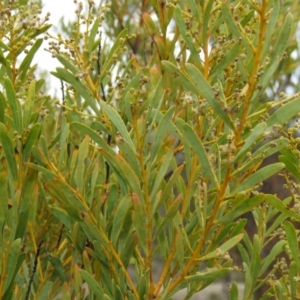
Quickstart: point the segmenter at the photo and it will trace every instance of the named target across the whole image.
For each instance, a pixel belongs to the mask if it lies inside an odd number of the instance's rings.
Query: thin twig
[[[25,300],[27,300],[29,299],[30,289],[31,291],[31,286],[33,282],[34,276],[36,272],[38,262],[38,258],[40,253],[41,247],[44,241],[42,240],[41,240],[38,245],[37,251],[35,256],[33,268],[31,277],[30,278],[28,288],[26,293]]]

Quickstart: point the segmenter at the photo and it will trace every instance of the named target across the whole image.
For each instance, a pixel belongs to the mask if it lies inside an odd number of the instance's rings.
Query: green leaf
[[[161,61],[162,66],[164,70],[165,70],[174,76],[175,80],[175,82],[177,82],[181,84],[185,90],[189,91],[197,95],[198,95],[199,92],[196,86],[195,85],[187,75],[185,74],[172,63],[168,61]]]
[[[49,299],[50,294],[52,289],[53,283],[54,282],[48,281],[47,281],[43,287],[41,291],[37,300],[40,300]]]
[[[159,32],[159,31],[151,17],[148,13],[143,13],[142,17],[148,33],[150,37],[151,36],[152,37]]]
[[[145,224],[147,224],[145,208],[137,194],[133,193],[132,196],[133,209],[131,215],[133,224],[138,235],[139,241],[139,243],[145,253],[147,253],[146,241],[147,239],[147,232]]]
[[[61,183],[57,180],[53,181],[44,183],[44,187],[51,195],[57,199],[62,206],[67,212],[75,221],[80,221],[79,210],[80,209],[84,212],[85,208],[81,202],[77,199],[75,195],[72,198],[72,200],[68,198],[68,196],[63,193],[61,189],[62,188],[66,189],[65,188],[62,183]]]
[[[180,180],[182,169],[183,171],[184,165],[180,165],[179,167],[175,169],[175,170],[168,181],[166,186],[164,188],[162,196],[157,200],[159,201],[155,201],[155,205],[156,209],[162,204],[166,202],[170,197],[173,186]],[[152,211],[155,212],[155,208],[154,207]]]
[[[266,198],[264,194],[260,194],[250,198],[248,198],[244,200],[230,211],[228,214],[226,214],[220,218],[217,222],[220,223],[225,223],[229,222],[246,213],[247,212],[252,210],[252,208],[256,207],[266,199],[264,198]]]
[[[70,84],[76,91],[80,95],[85,99],[87,104],[92,108],[97,115],[99,114],[99,110],[97,106],[97,102],[96,100],[90,93],[86,86],[82,83],[80,79],[76,78],[73,74],[66,70],[62,68],[56,68],[56,72],[51,72],[51,74],[60,79]]]
[[[30,67],[30,65],[36,53],[42,44],[43,43],[43,39],[37,39],[31,48],[26,56],[23,60],[19,68],[19,76],[22,81],[24,80],[27,73]]]
[[[115,212],[114,217],[110,240],[111,240],[114,247],[117,248],[118,241],[122,230],[123,228],[123,224],[126,216],[132,204],[131,196],[127,193],[120,201]]]
[[[100,78],[100,82],[102,81],[106,74],[106,73],[114,62],[114,58],[120,51],[123,46],[126,39],[127,33],[127,29],[124,29],[124,30],[120,32],[113,45],[111,48],[109,53],[105,60],[106,61],[102,64]]]
[[[10,107],[13,120],[15,128],[18,132],[21,136],[23,132],[22,114],[22,110],[20,102],[17,100],[12,82],[7,78],[5,78],[4,83],[8,103]]]
[[[194,0],[187,0],[189,7],[194,17],[199,20],[200,18],[200,14],[199,14],[197,6]]]
[[[198,157],[199,161],[201,164],[205,173],[209,178],[211,182],[214,187],[218,187],[218,183],[217,180],[216,175],[213,170],[215,170],[214,169],[211,164],[206,153],[205,149],[202,144],[195,132],[189,125],[185,124],[183,127],[184,137],[189,144],[191,145],[195,152]]]
[[[257,124],[250,134],[246,139],[244,144],[240,150],[239,150],[234,159],[234,162],[236,162],[240,160],[246,153],[249,149],[251,147],[255,146],[255,145],[264,132],[266,128],[267,127],[265,123],[261,123]]]
[[[273,221],[272,219],[272,224],[270,225],[266,231],[266,236],[270,235],[271,234],[282,224],[284,224],[284,221],[289,217],[285,214],[279,214],[277,218]],[[273,214],[267,214],[267,218],[269,221],[272,217],[277,216],[278,211],[276,211],[278,210],[274,208],[269,210]],[[284,200],[283,199],[283,203],[287,205],[291,202],[292,198],[293,197],[289,197]]]
[[[11,283],[14,279],[14,275],[17,270],[16,271],[18,261],[18,257],[21,249],[21,238],[14,240],[12,244],[8,253],[8,256],[6,266],[6,272],[5,277],[3,276],[5,278],[3,290],[3,294],[6,292],[9,287]]]
[[[12,176],[13,180],[17,181],[18,175],[17,166],[14,154],[15,153],[12,142],[8,135],[5,125],[2,123],[0,123],[0,142],[1,142],[8,165],[10,173]]]
[[[5,113],[6,101],[4,96],[3,95],[1,91],[0,92],[0,122],[3,123],[4,123]]]
[[[292,257],[295,262],[297,266],[298,270],[300,270],[299,248],[298,245],[298,236],[295,228],[291,222],[287,221],[284,224],[285,231],[287,239],[292,256]]]
[[[203,273],[198,272],[194,275],[190,276],[186,276],[184,279],[184,283],[190,283],[195,281],[198,282],[210,280],[216,281],[221,278],[225,277],[230,273],[231,269],[227,268],[223,268],[219,269],[213,269],[210,271]]]
[[[157,155],[158,151],[161,146],[163,140],[168,132],[169,128],[169,124],[173,122],[171,122],[175,109],[175,106],[171,106],[165,114],[158,124],[158,126],[155,135],[152,147],[151,148],[151,154],[150,161],[155,161],[155,156]]]
[[[233,34],[236,38],[241,38],[243,43],[247,48],[247,51],[251,51],[251,49],[249,45],[246,41],[244,37],[245,35],[240,32],[240,30],[237,25],[233,18],[233,17],[228,7],[228,4],[222,3],[221,8],[223,19],[226,23],[228,27],[228,32],[229,34]]]
[[[202,38],[203,48],[207,48],[208,38],[211,32],[209,30],[209,21],[211,17],[211,10],[214,3],[214,1],[213,0],[209,0],[206,4],[205,2],[205,9],[203,17],[203,21],[202,26],[203,26],[202,31]]]
[[[167,210],[167,211],[161,222],[157,228],[155,235],[158,236],[163,229],[166,224],[171,224],[171,222],[178,212],[178,208],[179,206],[182,202],[182,198],[180,197],[179,197],[174,201],[172,203]]]
[[[67,143],[69,135],[69,130],[70,124],[68,123],[64,124],[66,125],[62,125],[62,129],[58,137],[57,135],[57,138],[59,138],[60,151],[59,156],[58,163],[59,169],[63,169],[63,166],[66,165],[66,161],[64,161],[68,158],[66,158],[67,150]]]
[[[176,237],[176,253],[175,251],[176,258],[179,264],[179,265],[181,272],[184,268],[184,242],[182,236],[183,235],[178,234]]]
[[[271,252],[266,256],[262,262],[262,266],[260,268],[259,276],[262,276],[270,265],[273,263],[274,263],[275,259],[280,253],[284,251],[284,248],[286,244],[286,241],[282,240],[281,240],[277,242],[275,246],[273,246]]]
[[[60,56],[59,54],[55,56],[58,60],[66,69],[70,71],[75,75],[80,73],[79,69],[71,62],[70,58],[65,58],[65,56],[61,55]]]
[[[86,167],[85,166],[85,160],[87,159],[89,151],[89,140],[90,140],[88,135],[86,135],[79,147],[79,149],[77,159],[77,164],[75,174],[76,181],[77,187],[80,193],[83,193],[84,185],[86,180],[85,180],[84,176]]]
[[[63,224],[70,230],[72,229],[72,225],[73,223],[69,216],[65,210],[59,207],[50,207],[51,213]]]
[[[272,53],[272,58],[271,56],[270,64],[273,64],[275,60],[281,59],[282,56],[287,46],[291,32],[293,21],[293,16],[290,12],[286,15],[284,23],[279,34],[279,36]]]
[[[289,140],[285,138],[278,138],[280,139],[270,141],[270,142],[264,144],[258,149],[254,152],[252,156],[253,158],[258,157],[262,154],[264,155],[264,158],[266,158],[275,153],[276,153],[282,149],[283,149],[289,144]]]
[[[249,177],[243,182],[239,184],[238,188],[234,190],[231,194],[231,195],[242,192],[254,187],[254,186],[268,178],[277,173],[285,167],[286,166],[282,163],[275,163],[273,164],[265,167],[257,171]]]
[[[5,221],[8,210],[8,185],[8,177],[6,172],[0,172],[0,196],[1,194],[0,201],[0,226],[4,226],[3,225]]]
[[[48,255],[48,259],[63,282],[67,281],[67,277],[66,277],[63,265],[60,259],[57,257],[50,255]]]
[[[174,11],[174,15],[173,15],[182,37],[187,45],[187,46],[191,53],[191,56],[198,66],[201,66],[202,64],[199,53],[198,52],[195,46],[192,36],[187,34],[188,30],[187,32],[186,24],[182,16],[180,7],[178,6],[176,6]]]
[[[141,185],[139,180],[132,169],[122,156],[118,155],[116,155],[115,159],[116,157],[117,171],[118,169],[122,175],[123,173],[124,178],[128,183],[132,191],[133,192],[137,193],[141,200],[142,199],[143,199],[142,195],[143,195],[141,188]]]
[[[282,58],[282,56],[287,46],[291,32],[293,20],[291,13],[288,13],[285,20],[274,48],[273,53],[270,60],[269,65],[262,76],[259,82],[259,83],[262,87],[261,91],[256,91],[253,96],[251,100],[251,101],[255,106],[255,102],[259,100],[259,96],[266,88],[272,78],[272,77],[274,73],[278,68],[278,66]],[[275,15],[274,18],[278,18]],[[275,10],[276,8],[276,3],[275,5]],[[277,0],[275,1],[278,2]]]
[[[132,148],[133,149],[135,149],[135,147],[130,137],[127,129],[124,123],[124,122],[116,110],[111,106],[107,104],[103,101],[101,101],[101,105],[100,103],[101,108],[109,118],[111,121],[116,127],[120,133],[127,142]]]
[[[32,80],[28,88],[26,103],[25,107],[24,108],[24,128],[28,128],[29,124],[30,124],[31,118],[33,112],[35,95],[36,91],[36,82],[33,80]]]
[[[23,160],[24,162],[27,161],[30,154],[33,146],[36,142],[40,133],[41,129],[41,124],[39,123],[35,123],[31,128],[26,138],[25,143],[25,147],[23,155]]]
[[[274,0],[272,4],[272,8],[271,15],[269,19],[267,24],[267,28],[265,31],[265,38],[263,46],[263,50],[262,57],[265,57],[270,48],[270,44],[272,36],[274,33],[274,32],[278,30],[276,24],[279,14],[280,8],[280,4],[279,0]]]
[[[288,159],[291,157],[287,157],[285,156],[281,155],[278,157],[280,162],[284,163],[287,170],[298,180],[300,180],[300,174],[298,168],[298,166],[294,164],[292,160]]]
[[[77,130],[81,132],[84,135],[88,135],[95,143],[99,144],[99,145],[105,152],[109,153],[114,156],[115,154],[114,150],[110,147],[107,143],[97,132],[93,130],[89,127],[81,123],[75,122],[74,122],[70,124],[70,130],[73,131]]]
[[[280,125],[285,123],[289,121],[300,112],[300,98],[297,98],[287,103],[275,111],[269,118],[266,122],[268,128],[276,124]]]
[[[49,170],[37,164],[33,163],[26,162],[22,164],[24,165],[24,166],[38,171],[43,173],[46,176],[47,180],[51,181],[52,180],[56,177],[56,174]]]
[[[237,282],[233,282],[231,285],[230,290],[230,295],[229,300],[235,300],[239,299],[238,294],[238,287],[236,283]]]
[[[121,259],[125,267],[127,267],[134,252],[139,240],[136,232],[132,231],[128,237],[127,236],[126,241],[123,248],[121,252]]]
[[[86,281],[89,287],[98,298],[99,299],[104,299],[104,292],[100,285],[99,284],[93,277],[93,276],[86,271],[81,269],[79,270],[81,277],[82,277],[84,281]]]
[[[286,205],[283,202],[283,201],[272,195],[268,195],[270,194],[266,195],[266,201],[275,208],[282,213],[291,218],[295,218],[296,220],[300,221],[300,214],[295,211],[291,209]]]
[[[22,201],[19,205],[18,214],[19,212],[19,217],[17,231],[15,239],[16,238],[23,238],[26,229],[29,216],[29,214],[32,208],[32,204],[36,201],[37,201],[37,188],[38,188],[37,184],[37,180],[38,172],[30,169],[27,173],[23,181],[23,185],[21,197]]]
[[[171,148],[167,153],[164,158],[160,168],[157,174],[153,175],[155,176],[155,181],[153,186],[151,187],[150,188],[151,192],[150,196],[152,200],[156,195],[160,186],[160,185],[166,174],[169,167],[174,154],[174,150]],[[152,208],[152,214],[154,214],[155,213],[157,208],[155,204],[153,204]]]
[[[17,277],[19,269],[20,269],[24,261],[25,257],[25,253],[20,253],[17,258],[16,267],[14,273],[12,277],[15,278]],[[6,291],[2,297],[3,300],[10,299],[12,299],[14,290],[15,284],[14,280],[12,280],[9,286]]]
[[[226,252],[232,248],[242,240],[244,235],[243,233],[242,233],[235,236],[227,241],[215,250],[203,256],[199,259],[197,259],[202,261],[218,257],[223,256],[225,252]]]
[[[142,173],[140,163],[138,159],[138,155],[136,151],[128,144],[126,140],[121,141],[123,142],[118,143],[118,146],[121,154],[128,163],[140,180],[142,180]]]
[[[97,17],[93,25],[89,35],[88,48],[89,55],[91,55],[93,51],[94,47],[95,39],[96,41],[96,36],[98,32],[99,28],[99,20]]]
[[[233,126],[232,121],[229,116],[224,110],[221,106],[219,102],[215,99],[215,96],[210,85],[204,77],[202,73],[201,73],[194,65],[186,63],[186,69],[189,76],[194,83],[197,89],[204,97],[208,103],[225,123],[230,129],[233,129]]]
[[[221,72],[238,56],[240,51],[240,47],[239,42],[236,42],[230,49],[226,54],[224,58],[218,63],[212,71],[210,75],[210,78],[212,82],[214,78],[220,75]]]
[[[289,275],[289,279],[290,293],[292,299],[296,299],[297,291],[297,289],[299,285],[298,281],[294,280],[296,279],[299,273],[298,272],[299,268],[297,268],[297,266],[296,262],[292,261],[290,264],[288,275]]]
[[[27,36],[31,39],[33,39],[39,35],[40,35],[48,30],[48,29],[52,27],[52,24],[46,24],[46,25],[39,27],[39,29],[33,31],[35,32],[29,34],[31,35]]]
[[[257,281],[258,275],[260,271],[260,263],[261,263],[260,259],[261,247],[259,238],[257,234],[255,234],[253,240],[253,247],[251,257],[251,263],[250,268],[251,272],[251,276],[253,284],[252,289],[252,294],[253,294],[255,286],[254,282],[255,283]]]

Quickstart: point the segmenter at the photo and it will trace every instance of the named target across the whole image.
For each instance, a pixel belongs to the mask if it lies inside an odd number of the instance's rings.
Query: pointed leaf
[[[132,148],[133,149],[135,149],[135,147],[129,135],[128,131],[124,122],[116,110],[111,106],[107,104],[103,101],[101,101],[101,108],[109,118],[111,121],[116,127],[120,133],[127,142]]]
[[[242,192],[247,190],[255,186],[256,185],[261,182],[282,170],[285,166],[283,163],[276,163],[271,165],[270,165],[263,168],[257,171],[249,177],[243,182],[239,184],[238,188],[234,190],[231,194],[234,194]]]
[[[298,270],[300,270],[300,261],[299,257],[298,236],[295,228],[291,222],[287,221],[284,224],[285,231],[287,239],[292,256],[293,259],[296,263]]]
[[[240,158],[244,156],[249,149],[251,147],[255,146],[255,145],[258,141],[258,140],[262,135],[267,127],[265,123],[259,123],[259,124],[255,126],[249,136],[247,137],[245,142],[241,149],[238,152],[234,160],[235,162],[239,161]]]
[[[132,204],[131,197],[128,193],[120,201],[118,205],[115,213],[114,216],[113,224],[110,237],[112,243],[115,248],[117,248],[118,241],[122,230],[123,229],[123,225],[126,215],[127,215]]]
[[[6,292],[9,287],[11,283],[14,279],[14,275],[16,271],[18,261],[18,257],[21,249],[21,238],[14,240],[12,244],[11,245],[8,255],[6,266],[6,273],[4,285],[3,290],[3,294]]]
[[[287,103],[275,111],[269,118],[266,122],[268,127],[270,127],[276,124],[281,125],[289,121],[294,117],[300,112],[300,99],[299,97]]]
[[[210,85],[206,80],[203,75],[194,65],[186,63],[186,69],[189,76],[196,86],[198,90],[204,97],[210,106],[214,108],[215,111],[230,129],[233,129],[233,125],[231,119],[221,106],[219,102],[215,99],[215,96],[211,86]]]
[[[124,43],[127,35],[128,30],[126,29],[125,29],[119,34],[110,50],[110,51],[103,64],[101,68],[100,81],[101,82],[105,76],[107,71],[108,71],[112,64],[113,64],[115,55],[117,55],[120,51],[123,46]]]
[[[224,253],[231,249],[232,248],[242,240],[244,235],[243,233],[242,233],[235,236],[227,241],[215,250],[213,252],[209,252],[211,253],[205,255],[199,259],[197,259],[202,261],[217,257],[224,255]]]
[[[39,123],[35,123],[31,128],[26,138],[25,143],[25,147],[23,156],[23,160],[24,162],[28,160],[28,158],[31,153],[32,148],[34,144],[35,144],[40,133],[41,128],[41,124]]]
[[[300,217],[299,213],[290,208],[286,205],[284,204],[282,200],[278,199],[276,196],[270,195],[269,194],[267,195],[265,200],[271,205],[285,215],[291,218],[295,218],[296,220],[300,221]]]
[[[63,265],[61,261],[58,257],[55,257],[51,255],[48,255],[48,259],[58,274],[61,280],[65,282],[66,280],[67,282],[66,274],[65,276],[65,271]]]
[[[18,175],[17,166],[14,154],[15,153],[12,142],[8,135],[5,125],[2,123],[0,123],[0,141],[2,145],[4,152],[8,165],[10,173],[12,176],[13,180],[17,180]]]
[[[186,24],[183,18],[180,7],[178,6],[176,6],[174,12],[174,18],[178,27],[182,37],[191,53],[191,56],[198,66],[201,66],[202,64],[201,59],[200,61],[200,56],[195,46],[195,44],[191,35],[187,34],[188,32],[186,26]]]
[[[5,91],[6,89],[7,100],[10,107],[13,120],[16,129],[21,136],[23,132],[22,112],[21,104],[20,104],[19,100],[17,100],[15,93],[14,87],[11,81],[7,78],[6,77],[4,81]]]
[[[218,183],[217,180],[216,175],[213,170],[214,170],[209,160],[205,150],[200,140],[197,136],[195,132],[189,125],[186,124],[183,126],[184,136],[185,137],[187,142],[191,145],[195,152],[198,157],[198,159],[202,166],[205,173],[209,178],[214,187],[218,187]]]
[[[43,39],[41,38],[42,39],[37,39],[31,48],[26,56],[23,60],[19,68],[20,78],[23,81],[25,78],[26,74],[28,71],[30,67],[30,65],[36,53],[42,44],[43,43]]]
[[[91,274],[84,270],[80,269],[79,271],[81,276],[83,279],[83,280],[87,282],[88,286],[91,290],[98,298],[99,299],[104,299],[104,292],[100,285],[99,284],[93,277]]]

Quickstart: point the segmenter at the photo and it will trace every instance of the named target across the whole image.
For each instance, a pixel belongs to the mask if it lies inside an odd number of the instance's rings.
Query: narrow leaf
[[[239,184],[238,188],[234,190],[231,194],[234,194],[242,192],[251,188],[268,178],[282,170],[285,166],[283,163],[276,163],[271,165],[270,165],[263,168],[257,171],[248,178],[243,182]]]
[[[16,129],[21,136],[23,132],[22,112],[21,103],[17,100],[12,82],[7,78],[6,77],[4,81],[5,91],[6,89],[7,100],[10,107],[13,120]]]
[[[287,220],[284,224],[285,231],[287,239],[292,256],[293,259],[296,263],[298,270],[300,270],[299,250],[298,243],[298,238],[295,227],[294,227],[292,223],[288,221]]]
[[[120,116],[115,109],[111,106],[102,101],[101,104],[101,108],[109,118],[111,121],[116,127],[120,133],[130,146],[134,149],[135,149],[135,147],[129,135],[128,131],[124,122]]]
[[[197,259],[202,261],[217,257],[222,256],[223,256],[225,252],[226,252],[232,248],[243,239],[244,234],[239,234],[235,236],[227,241],[215,250],[213,252],[209,252],[211,253],[205,255],[199,259]]]
[[[8,135],[5,125],[2,123],[0,123],[0,141],[2,144],[2,145],[6,159],[8,163],[10,173],[12,176],[13,180],[17,180],[18,174],[17,170],[17,166],[14,154],[15,153],[12,142]]]
[[[18,259],[21,247],[21,238],[14,240],[10,248],[10,250],[8,253],[8,255],[6,267],[6,273],[4,285],[3,290],[3,294],[4,294],[10,285],[14,278],[13,279],[16,270]]]
[[[297,98],[289,102],[275,111],[266,122],[267,123],[267,127],[270,127],[276,124],[281,125],[289,121],[300,112],[300,98]]]
[[[249,149],[251,147],[255,146],[255,145],[260,137],[261,137],[266,128],[266,124],[264,123],[259,123],[259,124],[255,126],[250,134],[247,138],[244,144],[240,150],[238,152],[234,160],[235,162],[239,161],[240,158],[244,156]]]
[[[123,228],[123,223],[128,212],[132,204],[131,197],[128,193],[120,201],[117,207],[116,211],[114,215],[114,219],[111,234],[111,238],[110,238],[115,248],[117,247],[118,242],[120,235],[121,232]]]
[[[104,294],[103,290],[97,281],[95,280],[93,276],[86,271],[82,269],[79,270],[81,277],[82,277],[84,281],[86,281],[89,287],[98,298],[99,299],[104,299]]]
[[[215,111],[230,129],[233,129],[232,121],[228,115],[221,106],[220,104],[215,98],[214,91],[213,93],[212,88],[203,75],[194,65],[190,64],[186,64],[187,73],[196,86],[198,90],[204,97],[210,106],[214,108]]]
[[[189,125],[185,124],[183,127],[184,135],[186,138],[187,142],[191,145],[195,152],[198,157],[199,161],[201,164],[205,173],[209,178],[213,185],[213,186],[218,187],[218,183],[217,180],[216,175],[213,170],[214,170],[208,158],[205,150],[200,140],[195,133],[195,132]]]

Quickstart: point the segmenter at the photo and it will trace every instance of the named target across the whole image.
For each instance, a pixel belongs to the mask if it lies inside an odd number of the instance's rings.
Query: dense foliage
[[[24,0],[0,1],[0,196],[0,299],[53,299],[59,295],[64,299],[88,299],[171,299],[178,290],[187,288],[187,299],[218,280],[226,277],[230,279],[229,299],[249,299],[263,286],[268,286],[261,299],[300,299],[299,280],[300,276],[299,233],[296,229],[300,219],[299,181],[298,118],[300,111],[300,94],[290,78],[299,61],[296,38],[299,4],[295,1],[264,0],[216,1],[175,0],[171,1],[112,1],[97,8],[92,0],[82,3],[76,0],[75,22],[62,25],[62,32],[55,36],[49,32],[49,15],[41,9],[39,4]],[[42,45],[62,65],[51,75],[62,82],[61,100],[48,95],[49,78],[39,78],[32,61]],[[292,196],[282,200],[275,195],[262,193],[260,189],[262,182],[280,171]],[[243,215],[252,212],[256,234],[252,237],[244,230],[247,220]],[[231,279],[234,272],[245,283],[243,294],[239,294],[237,284]],[[279,154],[279,162],[262,167],[263,160],[274,154]],[[274,241],[272,251],[263,257],[264,247]],[[162,267],[158,275],[154,274],[154,265],[158,260]],[[292,86],[294,95],[285,95],[286,89]],[[235,261],[230,253],[241,258]]]

